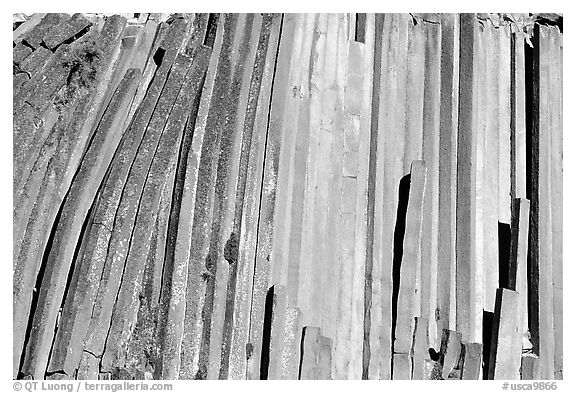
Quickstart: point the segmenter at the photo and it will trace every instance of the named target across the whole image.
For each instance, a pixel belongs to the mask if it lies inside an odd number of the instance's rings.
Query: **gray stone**
[[[29,56],[20,64],[20,69],[25,72],[29,73],[31,78],[33,77],[44,69],[53,53],[49,50],[43,47],[39,47]]]
[[[462,380],[477,380],[482,379],[482,361],[483,357],[482,350],[482,344],[478,343],[471,343],[463,342],[464,360],[463,359]]]
[[[22,40],[35,49],[39,47],[46,33],[59,24],[67,21],[70,17],[69,15],[60,13],[47,13],[38,24],[35,25],[30,31],[26,33],[22,36]]]
[[[33,50],[28,46],[24,45],[20,42],[13,47],[13,63],[17,65],[18,65],[31,54]]]
[[[304,380],[316,380],[318,375],[317,365],[319,351],[320,329],[321,328],[305,326],[303,329],[302,338],[302,350],[300,364],[299,379]]]
[[[92,26],[91,22],[85,18],[82,14],[76,13],[69,19],[48,30],[43,37],[43,41],[52,51],[59,45],[67,41],[73,40],[75,36],[88,29]]]

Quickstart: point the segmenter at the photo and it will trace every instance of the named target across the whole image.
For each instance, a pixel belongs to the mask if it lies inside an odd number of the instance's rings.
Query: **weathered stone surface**
[[[107,111],[90,144],[64,201],[60,218],[50,248],[38,297],[39,306],[36,308],[30,336],[28,340],[26,357],[24,361],[23,372],[34,375],[35,379],[41,379],[47,366],[52,345],[58,310],[62,302],[70,268],[73,262],[73,256],[86,216],[118,144],[122,133],[117,131],[123,123],[126,111],[136,89],[140,70],[131,70],[126,76],[113,97],[111,109]],[[59,346],[55,351],[68,349]],[[73,370],[65,370],[70,376]]]
[[[521,198],[526,197],[527,187],[526,188],[527,178],[527,151],[526,104],[526,86],[524,42],[519,32],[513,32],[511,35],[512,44],[511,53],[511,67],[512,71],[511,82],[511,105],[512,109],[511,120],[511,194],[512,198]]]
[[[67,46],[61,46],[51,59],[50,63],[45,71],[27,83],[24,89],[21,89],[14,97],[13,122],[13,136],[14,144],[13,159],[15,166],[14,177],[14,192],[15,194],[22,189],[22,180],[27,176],[22,176],[23,170],[22,165],[27,159],[33,144],[29,143],[30,140],[34,141],[34,136],[38,137],[37,126],[34,118],[41,116],[46,107],[51,104],[51,98],[56,89],[64,83],[66,76],[66,72],[64,68],[57,66],[67,57],[69,51]],[[35,97],[36,101],[28,100]]]
[[[339,219],[336,225],[340,226],[336,253],[333,258],[340,261],[341,265],[335,278],[342,284],[342,294],[335,310],[337,323],[335,334],[334,378],[360,379],[362,375],[362,359],[363,335],[361,331],[364,321],[364,282],[359,280],[365,268],[365,244],[357,239],[360,230],[366,231],[361,222],[365,225],[366,183],[360,175],[359,163],[366,164],[370,133],[368,129],[361,130],[360,112],[368,106],[363,93],[364,82],[369,83],[368,77],[365,82],[359,71],[359,64],[363,64],[365,60],[364,44],[351,41],[348,45],[348,56],[339,58],[336,70],[337,86],[341,83],[344,90],[340,95],[337,90],[337,112],[335,122],[335,128],[331,134],[317,136],[324,150],[334,148],[339,162],[335,170],[342,168],[340,173],[335,172],[334,176],[340,176],[336,183],[340,198],[336,203],[340,211],[337,215]],[[346,140],[354,142],[346,145]],[[315,240],[314,245],[323,240]],[[337,142],[344,143],[337,147]],[[328,161],[329,156],[322,161]],[[319,176],[326,178],[327,174]],[[325,211],[323,206],[319,211]],[[325,265],[329,266],[330,260]],[[325,288],[330,284],[326,283]]]
[[[120,287],[112,316],[112,324],[108,333],[106,350],[103,354],[101,365],[101,369],[126,368],[125,357],[129,355],[125,353],[125,346],[131,335],[133,328],[136,324],[135,315],[129,311],[139,309],[141,295],[142,279],[144,272],[146,257],[149,253],[152,234],[160,204],[161,191],[165,184],[169,183],[169,190],[172,190],[178,154],[187,117],[190,112],[194,97],[199,94],[207,65],[209,52],[206,47],[202,52],[198,53],[193,62],[191,68],[183,79],[179,94],[167,120],[145,181],[140,202],[134,224],[132,238]],[[167,199],[172,199],[170,194]]]
[[[440,84],[440,111],[439,154],[438,225],[437,311],[434,315],[437,319],[438,335],[445,329],[456,329],[456,231],[457,165],[458,115],[459,41],[457,25],[459,17],[455,14],[441,14],[441,45]]]
[[[483,311],[484,306],[493,311],[494,301],[489,304],[486,298],[486,294],[493,299],[498,282],[494,280],[497,276],[485,266],[493,267],[497,264],[494,253],[498,250],[496,245],[487,241],[486,237],[490,235],[493,239],[496,215],[494,194],[496,190],[495,175],[497,168],[497,163],[493,161],[496,156],[493,151],[498,135],[494,128],[496,120],[491,113],[496,110],[494,97],[497,92],[497,86],[493,79],[495,70],[493,68],[497,59],[486,55],[493,51],[490,33],[487,29],[482,29],[482,25],[477,21],[473,21],[475,46],[473,55],[477,59],[474,63],[474,84],[475,113],[472,124],[473,136],[470,141],[473,157],[471,220],[472,229],[471,236],[471,244],[474,264],[470,264],[470,286],[474,294],[470,301],[470,341],[478,342],[482,340]],[[488,152],[492,158],[488,163],[486,156]],[[485,254],[491,254],[491,259],[485,258]],[[490,152],[486,149],[490,143]],[[485,172],[483,166],[488,168]],[[485,218],[484,209],[487,213]],[[487,287],[491,288],[490,292]]]
[[[481,379],[482,375],[482,345],[479,343],[471,343],[463,342],[463,348],[464,354],[462,374],[462,380],[477,380]]]
[[[286,310],[283,339],[284,342],[281,357],[281,374],[280,379],[293,380],[298,379],[300,359],[301,357],[302,322],[302,315],[299,309],[291,307],[287,307]]]
[[[20,42],[13,47],[13,64],[18,65],[24,60],[31,54],[33,50],[28,46],[24,45]]]
[[[332,376],[332,339],[321,335],[319,343],[319,351],[317,365],[318,363],[317,375],[316,379],[321,380],[329,380],[333,379]]]
[[[362,63],[362,68],[368,71],[362,73],[362,98],[359,116],[358,165],[356,207],[354,262],[352,285],[353,300],[351,305],[352,315],[351,339],[352,343],[352,350],[349,370],[351,379],[362,379],[364,374],[365,344],[367,338],[365,334],[366,304],[366,269],[368,257],[368,225],[370,212],[368,208],[368,192],[370,179],[369,166],[370,157],[375,158],[371,151],[375,145],[375,137],[371,131],[371,124],[370,111],[372,99],[373,71],[371,67],[373,63],[373,46],[375,31],[373,15],[367,15],[364,28],[365,41],[360,47],[361,51],[360,56]],[[328,270],[330,262],[325,262]],[[327,280],[325,287],[331,286]],[[332,146],[334,145],[333,137],[331,138]],[[360,74],[357,70],[356,75]]]
[[[443,379],[448,379],[453,370],[459,365],[461,350],[461,340],[462,336],[460,332],[448,330],[444,330],[442,338],[440,354],[442,361],[442,370],[441,374]]]
[[[23,178],[22,182],[24,186],[17,190],[25,197],[15,203],[15,254],[19,255],[15,262],[14,299],[14,318],[16,327],[28,320],[33,292],[33,283],[40,268],[42,254],[47,243],[52,226],[78,166],[89,136],[94,130],[94,114],[99,102],[99,92],[104,90],[101,85],[106,71],[112,66],[104,61],[94,66],[94,80],[88,81],[86,86],[80,86],[82,78],[75,79],[74,86],[60,91],[69,102],[66,106],[55,105],[58,115],[54,132],[48,134],[45,144],[32,142],[40,136],[35,133],[15,133],[15,141],[21,142],[20,146],[26,153],[15,149],[15,165],[14,175],[15,182],[22,177],[20,172],[40,163],[40,169]],[[114,22],[116,18],[111,18],[110,28],[101,36],[102,54],[103,59],[107,59],[114,50],[114,43],[123,25]],[[26,100],[21,104],[42,111],[51,104],[51,100],[41,101],[34,94],[34,84],[32,80],[27,86],[26,92],[21,91],[18,98]],[[40,87],[48,87],[48,91],[61,84],[66,77],[66,68],[61,63],[56,68],[63,71],[56,76],[57,83],[49,82],[40,74],[34,79],[40,82]],[[15,329],[14,354],[15,363],[20,356],[25,330]],[[35,204],[29,203],[27,188],[39,189]],[[60,60],[65,60],[71,49],[66,47]],[[29,152],[24,149],[28,146],[32,147]],[[39,159],[34,158],[35,154],[39,154]],[[32,122],[33,117],[27,120]]]
[[[210,333],[213,294],[215,282],[216,264],[222,262],[214,258],[214,249],[210,255],[211,232],[207,232],[205,228],[212,227],[212,210],[214,206],[214,191],[216,184],[216,172],[220,142],[223,133],[222,126],[224,122],[225,105],[233,68],[230,57],[234,43],[234,31],[238,16],[230,16],[225,19],[222,42],[216,72],[220,76],[212,87],[207,118],[200,123],[205,128],[198,169],[191,243],[191,258],[188,270],[187,298],[184,335],[192,338],[183,347],[181,379],[207,379],[210,351]]]
[[[110,171],[106,178],[101,194],[94,204],[94,217],[93,222],[87,230],[86,239],[86,248],[82,256],[82,263],[89,272],[85,278],[85,289],[70,294],[66,301],[78,303],[78,310],[63,317],[62,324],[70,330],[70,350],[65,361],[76,367],[80,358],[84,340],[92,315],[92,310],[100,284],[111,234],[118,205],[128,173],[161,92],[166,82],[166,78],[176,54],[173,46],[180,36],[176,27],[174,39],[168,42],[167,50],[162,67],[157,72],[141,108],[137,113],[131,126],[124,134],[118,153],[115,157]]]
[[[551,160],[551,197],[554,204],[551,208],[552,234],[552,270],[553,292],[553,318],[554,340],[554,379],[563,379],[563,320],[563,311],[564,307],[563,298],[563,204],[563,114],[563,89],[562,85],[563,77],[563,36],[557,26],[550,29],[551,48],[550,53],[550,96],[551,128],[552,132],[550,136]]]
[[[164,263],[161,267],[164,276],[162,288],[163,293],[160,293],[161,320],[157,327],[158,334],[164,336],[159,339],[161,346],[161,362],[155,370],[157,374],[170,379],[178,377],[180,364],[180,350],[182,343],[184,312],[186,278],[183,274],[181,256],[177,254],[180,250],[178,239],[183,234],[175,231],[192,223],[182,221],[182,207],[189,203],[187,195],[190,186],[186,186],[190,169],[198,169],[193,166],[189,167],[187,163],[194,164],[198,162],[190,159],[194,152],[192,148],[196,139],[204,135],[198,135],[193,131],[196,125],[203,85],[205,85],[206,70],[212,52],[209,48],[201,46],[196,53],[193,68],[189,77],[194,90],[190,98],[189,114],[180,149],[180,153],[174,186],[174,193],[168,206],[171,210],[170,219],[165,237],[167,242],[165,258],[159,259]],[[163,239],[159,236],[158,241],[162,250]],[[156,263],[160,263],[157,256]]]
[[[428,339],[427,336],[428,322],[425,317],[416,317],[416,328],[414,337],[413,354],[413,367],[411,380],[424,380],[431,379],[427,369],[427,363],[429,360],[429,347],[427,344]]]
[[[302,349],[299,372],[299,379],[304,380],[313,380],[318,379],[318,360],[320,336],[320,328],[305,326],[302,333]]]
[[[405,95],[405,125],[403,159],[403,173],[409,173],[411,164],[415,160],[422,160],[423,120],[424,90],[425,78],[424,74],[426,61],[425,56],[425,28],[424,24],[416,24],[408,23],[408,49],[406,63],[406,84],[403,92]]]
[[[76,378],[82,380],[99,380],[99,359],[95,357],[91,354],[83,350],[82,354],[82,358],[80,362],[81,366],[78,370]]]
[[[27,73],[19,73],[13,76],[13,90],[14,94],[17,94],[21,87],[30,79]]]
[[[71,46],[64,45],[60,46],[54,55],[50,57],[44,68],[26,86],[20,93],[19,99],[23,107],[31,106],[39,115],[52,105],[61,112],[71,106],[81,95],[83,107],[78,109],[78,113],[73,119],[77,124],[72,128],[77,128],[81,135],[93,132],[95,128],[94,122],[98,121],[102,115],[96,116],[101,111],[101,99],[107,92],[106,84],[108,75],[114,67],[114,56],[118,48],[118,41],[124,27],[125,20],[114,17],[108,19],[99,36],[94,32]],[[15,164],[14,179],[20,179],[20,190],[28,177],[28,173],[43,143],[48,135],[37,132],[21,132],[29,127],[30,119],[16,112],[15,118],[14,137],[15,143],[20,148],[14,150]],[[69,74],[75,66],[75,73]],[[96,53],[100,59],[94,58]],[[87,96],[88,92],[95,92]]]
[[[104,351],[108,332],[118,291],[123,280],[123,272],[130,247],[134,225],[141,201],[142,195],[142,186],[147,176],[164,127],[180,91],[176,86],[181,86],[180,82],[186,74],[191,63],[191,59],[184,55],[178,55],[172,68],[163,94],[159,98],[155,109],[139,147],[136,155],[122,192],[122,196],[116,214],[116,218],[110,239],[106,261],[91,320],[85,340],[85,349],[100,356]]]
[[[14,19],[13,62],[13,377],[27,379],[465,379],[496,378],[563,378],[562,208],[553,208],[562,201],[562,19],[524,14],[93,14],[38,14]],[[133,78],[125,101],[113,95],[130,67],[143,70]],[[506,312],[502,294],[517,291],[517,308]],[[413,162],[423,170],[424,178],[410,172]]]
[[[161,51],[157,51],[163,43],[165,47],[164,39],[171,27],[164,23],[159,23],[151,20],[145,27],[146,40],[142,40],[142,44],[149,39],[150,34],[152,37],[153,41],[146,57],[144,60],[144,66],[142,66],[142,61],[141,56],[133,56],[130,67],[141,68],[143,70],[141,82],[136,93],[130,112],[127,119],[132,119],[135,113],[142,102],[155,75],[155,71],[159,68],[164,61],[163,56],[159,65],[157,62]],[[164,48],[160,50],[166,50]]]
[[[74,379],[72,377],[62,373],[58,372],[59,373],[48,374],[45,379],[48,380],[70,380]]]
[[[240,376],[239,369],[244,363],[240,358],[245,341],[253,344],[252,359],[259,361],[251,362],[250,372],[253,376],[256,366],[259,374],[262,369],[260,361],[263,349],[260,344],[264,333],[265,301],[270,276],[271,230],[266,231],[272,223],[274,208],[272,183],[276,180],[266,176],[265,171],[269,166],[267,152],[269,136],[268,123],[274,68],[277,54],[280,24],[281,20],[279,15],[271,15],[265,14],[261,22],[260,39],[257,50],[249,100],[249,104],[244,123],[244,136],[246,143],[242,150],[248,149],[248,135],[247,128],[252,124],[254,129],[251,136],[249,157],[240,157],[247,167],[245,178],[239,178],[235,199],[236,209],[235,213],[234,234],[240,228],[241,237],[239,245],[238,273],[234,295],[233,309],[227,312],[224,334],[231,336],[231,342],[223,350],[223,354],[229,351],[230,379]],[[258,72],[262,72],[261,85],[258,87]],[[257,88],[259,92],[256,107],[254,101]],[[251,272],[245,269],[253,269],[253,280],[249,279]],[[229,298],[227,307],[231,308],[232,303]],[[242,266],[245,272],[239,271]],[[249,263],[254,258],[254,264]]]
[[[506,24],[499,27],[496,32],[497,47],[499,51],[498,76],[497,80],[498,88],[498,128],[499,132],[498,165],[498,195],[499,202],[498,219],[500,223],[510,224],[511,216],[511,205],[512,201],[511,196],[512,191],[511,172],[511,131],[511,71],[511,48],[512,46],[510,25]]]
[[[270,353],[269,379],[282,379],[283,365],[282,355],[284,346],[284,333],[285,313],[288,296],[285,285],[287,273],[286,221],[289,217],[287,213],[291,204],[291,187],[289,187],[289,170],[291,166],[290,154],[294,133],[284,131],[294,126],[293,117],[298,108],[299,95],[294,94],[294,87],[297,83],[299,64],[297,60],[300,56],[305,16],[298,14],[284,15],[282,29],[289,33],[281,35],[268,130],[267,159],[265,170],[265,184],[270,184],[270,187],[264,187],[267,197],[274,209],[264,214],[272,214],[271,221],[268,225],[271,233],[262,232],[263,236],[269,237],[270,251],[270,285],[274,285],[277,301],[273,314]],[[277,199],[276,195],[286,195]],[[261,250],[265,250],[265,242]],[[281,292],[275,289],[281,287]]]
[[[55,26],[46,32],[42,38],[43,42],[52,50],[64,42],[72,40],[78,35],[90,28],[93,24],[82,15],[83,14],[76,13],[69,19]]]
[[[288,236],[288,247],[287,286],[290,304],[298,306],[302,303],[299,299],[300,293],[300,267],[302,259],[302,250],[305,207],[306,183],[308,167],[308,154],[310,143],[310,95],[311,69],[300,66],[300,85],[298,105],[298,111],[293,121],[295,134],[292,160],[293,170],[293,187],[291,203],[292,220],[289,225]],[[314,39],[314,32],[317,21],[315,15],[307,15],[302,49],[304,56],[301,60],[308,59],[306,63],[310,64]],[[304,312],[300,309],[303,318],[305,318]]]
[[[478,60],[478,29],[475,14],[461,14],[460,19],[460,38],[458,111],[457,179],[456,238],[456,310],[456,330],[460,331],[464,341],[481,342],[481,329],[482,307],[478,307],[475,301],[478,297],[482,299],[477,292],[477,288],[473,284],[476,280],[477,267],[478,263],[475,252],[475,225],[474,216],[476,201],[475,191],[476,187],[475,179],[476,175],[476,123],[478,116],[478,97],[475,81],[478,71],[476,64]]]
[[[34,13],[32,16],[19,26],[13,31],[13,42],[17,42],[21,41],[21,37],[25,35],[29,32],[42,21],[42,19],[47,15],[44,13]]]
[[[315,204],[321,191],[318,181],[318,177],[320,170],[320,147],[323,132],[319,127],[321,120],[321,107],[319,91],[323,90],[324,57],[324,50],[326,42],[326,33],[327,15],[315,15],[311,44],[311,50],[310,61],[308,69],[309,75],[308,83],[304,84],[304,93],[308,99],[309,136],[305,152],[306,168],[304,173],[303,188],[301,238],[299,254],[298,303],[303,315],[303,324],[311,326],[320,326],[321,313],[315,311],[319,304],[313,300],[321,297],[320,293],[322,286],[321,278],[318,273],[321,266],[322,260],[316,257],[314,244],[319,245],[315,239],[315,232],[322,224]]]
[[[406,63],[408,43],[408,19],[405,15],[392,14],[384,16],[384,30],[390,34],[384,34],[382,52],[382,72],[385,77],[382,81],[380,89],[381,94],[380,99],[378,128],[383,130],[378,136],[379,140],[379,149],[383,154],[383,165],[376,168],[377,172],[381,170],[383,174],[382,187],[382,199],[377,199],[383,201],[382,220],[382,227],[379,235],[375,228],[375,236],[382,238],[381,249],[381,266],[379,278],[381,283],[380,302],[382,311],[381,324],[379,331],[379,350],[382,354],[378,363],[380,379],[392,379],[392,354],[394,331],[392,323],[393,313],[393,283],[394,235],[398,209],[399,185],[404,174],[403,167],[405,120],[405,97],[402,93],[406,82]]]
[[[554,354],[555,350],[553,312],[554,304],[553,281],[553,235],[552,212],[553,207],[558,201],[560,195],[552,195],[551,188],[552,178],[551,174],[552,168],[551,140],[553,136],[552,107],[550,79],[552,64],[550,56],[551,48],[551,32],[557,28],[540,25],[535,33],[539,36],[536,43],[538,49],[533,55],[537,57],[538,79],[534,81],[538,85],[538,107],[531,110],[538,110],[537,124],[532,125],[538,128],[538,132],[532,131],[532,155],[538,157],[532,160],[532,180],[536,183],[529,198],[531,202],[531,208],[537,212],[530,211],[532,236],[537,236],[537,240],[531,237],[531,244],[532,254],[530,259],[533,270],[530,275],[532,289],[537,283],[537,291],[531,290],[532,294],[537,296],[537,301],[529,300],[530,306],[536,309],[537,326],[530,326],[534,345],[534,351],[539,357],[540,378],[546,380],[554,378]]]
[[[504,130],[500,130],[500,122],[499,97],[501,86],[499,82],[500,64],[500,52],[498,36],[498,31],[490,26],[481,32],[481,46],[485,52],[481,52],[481,56],[485,58],[486,67],[484,72],[480,71],[486,77],[478,81],[479,89],[483,86],[482,92],[486,105],[480,107],[483,112],[479,112],[479,116],[483,116],[485,121],[481,121],[480,127],[486,126],[484,130],[478,130],[477,150],[476,187],[476,208],[477,214],[476,238],[477,260],[482,261],[484,281],[483,286],[484,310],[494,312],[496,291],[499,285],[498,223],[500,218],[499,213],[499,150],[500,138],[505,136]],[[509,196],[509,187],[502,193]],[[509,143],[509,137],[502,142]],[[510,201],[506,207],[510,210]],[[509,127],[509,123],[503,127]]]
[[[188,293],[201,292],[199,287],[204,281],[200,273],[202,267],[189,265],[194,210],[198,180],[198,167],[200,159],[200,153],[205,131],[205,123],[213,90],[222,41],[222,28],[219,27],[215,47],[212,51],[201,95],[195,97],[197,108],[192,110],[187,124],[186,135],[192,138],[190,142],[183,142],[179,167],[185,173],[177,175],[174,192],[181,195],[179,203],[176,195],[173,203],[180,204],[180,212],[173,210],[175,216],[171,216],[167,237],[168,246],[165,262],[164,273],[167,284],[163,285],[166,288],[169,306],[166,311],[165,322],[161,319],[161,324],[165,324],[165,335],[162,341],[162,356],[160,370],[156,371],[165,378],[173,379],[193,377],[196,371],[191,363],[198,351],[200,336],[200,329],[196,321],[186,324],[184,319],[192,317],[188,310],[194,309],[192,302],[195,298],[188,300]]]
[[[305,16],[298,14],[292,14],[284,20],[285,26],[289,31],[293,32],[293,38],[289,40],[287,35],[282,35],[279,58],[286,61],[278,62],[277,75],[286,78],[285,86],[280,85],[278,90],[274,89],[275,93],[273,98],[270,119],[270,135],[279,135],[271,140],[279,151],[275,151],[278,163],[272,167],[276,169],[277,185],[276,194],[286,196],[282,198],[278,198],[274,213],[273,240],[273,255],[271,256],[272,268],[271,284],[286,284],[288,267],[287,257],[288,253],[289,223],[292,199],[292,192],[290,172],[292,168],[292,160],[293,142],[295,135],[294,128],[295,124],[294,120],[297,116],[300,97],[297,86],[300,78],[300,66],[299,61],[302,48],[302,42],[304,34]],[[280,93],[285,90],[285,94]]]
[[[521,380],[536,380],[541,379],[541,375],[540,364],[538,356],[531,354],[522,355],[521,370]]]
[[[270,325],[270,340],[268,350],[268,360],[267,379],[274,380],[281,379],[283,362],[282,359],[284,329],[286,313],[287,294],[285,286],[275,285],[268,290],[273,292],[273,296],[272,311]]]
[[[48,62],[48,61],[53,54],[50,50],[40,47],[37,49],[21,63],[19,67],[21,71],[26,72],[30,75],[30,78],[32,78],[37,74],[42,71]]]
[[[521,198],[513,199],[511,214],[511,241],[508,288],[512,289],[518,293],[518,308],[517,312],[518,322],[518,330],[513,347],[512,351],[516,353],[520,353],[533,347],[527,338],[529,336],[528,313],[528,247],[529,225],[530,203],[527,199]],[[521,369],[521,360],[519,356],[513,358],[514,365],[513,369]]]
[[[322,137],[323,152],[329,155],[323,159],[330,163],[321,176],[323,184],[322,203],[318,208],[322,218],[322,228],[318,228],[316,235],[322,243],[322,247],[318,247],[315,258],[322,262],[322,295],[321,326],[323,335],[332,340],[331,347],[334,348],[339,317],[338,311],[338,302],[332,301],[337,298],[338,288],[333,283],[340,279],[340,269],[333,263],[339,259],[340,251],[340,217],[341,193],[344,145],[346,136],[344,104],[346,69],[346,50],[347,42],[342,38],[344,23],[342,15],[329,15],[324,56],[325,56],[323,77],[324,91],[321,97],[321,105],[320,128],[323,132],[321,136],[326,136],[326,141]],[[331,370],[330,379],[334,376],[335,362],[331,354]],[[357,143],[349,149],[357,151]],[[355,139],[355,135],[350,135],[350,139]],[[355,134],[352,128],[350,134]]]
[[[422,158],[427,165],[427,178],[423,209],[424,212],[430,212],[430,214],[424,214],[422,225],[420,297],[420,303],[421,315],[426,324],[426,329],[427,344],[429,348],[439,349],[441,336],[438,331],[436,315],[439,285],[446,286],[446,279],[451,280],[449,275],[439,279],[438,269],[439,231],[439,201],[440,131],[441,101],[441,25],[426,23],[423,26],[425,34],[423,99],[423,113]]]
[[[212,228],[208,259],[215,262],[208,268],[215,276],[214,287],[207,291],[205,304],[212,304],[212,309],[204,309],[208,316],[203,323],[211,324],[210,347],[207,374],[208,379],[226,379],[228,374],[230,349],[233,327],[233,316],[235,312],[235,299],[239,268],[244,270],[248,265],[249,273],[253,274],[254,256],[240,259],[240,244],[250,235],[249,228],[242,227],[243,203],[237,198],[245,193],[248,163],[254,123],[251,114],[255,112],[261,77],[263,56],[262,49],[259,45],[262,23],[261,15],[248,15],[239,16],[238,25],[241,33],[236,35],[236,56],[234,60],[232,80],[224,106],[227,115],[222,127],[222,131],[215,183]],[[254,244],[249,249],[252,253],[255,248]],[[256,354],[252,359],[261,359]],[[243,276],[241,282],[247,281]]]
[[[393,353],[392,363],[393,367],[392,374],[392,379],[397,380],[411,380],[412,358],[410,354],[405,354]]]
[[[59,24],[64,22],[71,18],[69,15],[60,13],[47,13],[41,20],[38,24],[37,24],[29,31],[22,36],[22,40],[26,42],[26,44],[32,46],[35,50],[40,46],[44,37],[46,33]]]
[[[409,23],[408,28],[408,47],[406,73],[406,84],[405,91],[406,95],[405,118],[405,126],[403,160],[403,172],[408,173],[413,160],[422,160],[423,118],[424,75],[425,55],[425,33],[423,24],[417,24]],[[421,307],[422,277],[422,269],[420,261],[415,278],[418,294],[414,299],[414,308],[419,314]]]
[[[383,220],[384,209],[383,196],[384,191],[383,178],[374,175],[383,169],[385,157],[383,153],[383,133],[378,131],[381,124],[380,107],[384,103],[385,97],[383,90],[387,81],[386,62],[387,56],[382,56],[387,50],[388,40],[384,40],[384,31],[389,32],[391,20],[381,14],[375,16],[374,39],[373,78],[370,127],[371,136],[369,154],[370,158],[368,178],[368,199],[367,206],[368,220],[367,225],[365,301],[365,336],[369,334],[369,339],[364,341],[364,360],[369,362],[367,371],[365,362],[363,379],[367,373],[368,379],[380,379],[380,364],[385,364],[388,370],[387,375],[382,379],[390,379],[391,345],[391,334],[387,336],[391,329],[391,299],[382,303],[384,299],[380,292],[389,289],[391,295],[392,285],[386,286],[382,279],[381,273],[388,261],[382,257],[384,251],[382,234],[386,225]],[[386,280],[391,283],[392,277],[387,275]],[[381,346],[381,338],[388,342]],[[372,221],[370,212],[374,215]],[[390,262],[390,272],[392,271]]]
[[[519,379],[520,373],[519,363],[516,359],[521,357],[521,352],[516,344],[519,330],[518,321],[518,316],[519,296],[517,292],[503,288],[499,288],[496,297],[496,302],[490,352],[490,359],[488,367],[488,379],[509,380]]]

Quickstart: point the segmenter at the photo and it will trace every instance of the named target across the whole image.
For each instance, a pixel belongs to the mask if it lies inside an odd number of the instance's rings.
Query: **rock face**
[[[562,212],[562,17],[550,14],[84,14],[15,14],[13,27],[13,378],[32,379],[563,379]]]

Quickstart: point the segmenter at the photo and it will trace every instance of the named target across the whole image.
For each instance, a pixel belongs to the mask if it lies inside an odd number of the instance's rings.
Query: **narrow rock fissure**
[[[260,380],[267,380],[270,360],[270,354],[271,336],[272,322],[274,303],[274,287],[270,287],[266,295],[264,319],[263,334],[262,347],[260,367]]]
[[[398,205],[397,209],[396,222],[394,233],[393,260],[392,280],[393,284],[392,303],[392,348],[394,351],[394,342],[396,338],[395,330],[396,326],[398,311],[398,299],[400,283],[400,274],[403,255],[403,246],[406,223],[406,217],[410,187],[410,174],[406,174],[401,180],[399,184]]]

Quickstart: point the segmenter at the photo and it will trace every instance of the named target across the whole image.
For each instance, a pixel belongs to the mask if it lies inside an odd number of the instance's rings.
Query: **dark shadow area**
[[[558,26],[559,30],[562,35],[563,31],[563,16],[557,15],[559,14],[552,14],[540,13],[535,20],[535,22],[543,25],[550,26]]]
[[[13,22],[13,31],[15,30],[25,22],[23,21],[16,21],[18,22]]]
[[[483,319],[482,356],[483,360],[482,375],[482,379],[488,379],[489,369],[492,338],[494,315],[494,313],[490,312],[484,310],[483,315]]]
[[[33,51],[37,50],[36,49],[34,46],[27,42],[25,38],[23,40],[22,38],[21,44],[29,48]],[[17,44],[13,43],[14,46]],[[50,48],[46,48],[44,49],[48,49]]]
[[[300,355],[298,373],[298,380],[301,380],[302,365],[303,361],[304,353],[304,346],[306,330],[306,327],[303,327],[302,330],[301,340],[300,347]]]
[[[539,181],[538,177],[539,163],[539,150],[538,146],[539,130],[539,28],[537,23],[534,27],[534,34],[531,39],[532,46],[527,43],[524,44],[525,53],[526,129],[526,195],[530,202],[529,236],[527,265],[528,275],[528,322],[535,354],[539,354],[539,339],[538,313],[539,305],[538,282],[539,278],[538,243],[538,225],[539,215],[538,206],[539,202],[538,195]]]
[[[265,302],[265,309],[263,329],[262,348],[261,354],[260,371],[260,380],[267,380],[268,376],[270,357],[271,334],[272,322],[274,299],[274,287],[272,286],[268,290]]]
[[[406,215],[409,195],[410,183],[410,173],[402,178],[399,185],[398,204],[395,229],[394,234],[393,265],[393,273],[392,277],[393,281],[392,308],[392,334],[393,338],[392,342],[394,348],[395,334],[395,330],[397,319],[397,303],[399,291],[401,265],[403,254],[403,244],[406,222]]]
[[[460,357],[456,367],[459,371],[460,375],[460,378],[458,379],[463,379],[464,375],[463,376],[464,368],[464,362],[466,355],[466,346],[462,343],[461,342]]]
[[[208,19],[206,31],[206,34],[204,38],[203,44],[208,47],[213,48],[214,43],[215,41],[218,22],[219,14],[215,13],[210,13]]]
[[[502,315],[502,299],[503,289],[497,289],[494,312],[492,314],[492,320],[490,325],[484,327],[484,333],[487,328],[491,328],[490,336],[485,333],[483,351],[484,359],[484,379],[494,379],[496,353],[498,349],[498,334],[500,327],[500,319]],[[486,341],[486,337],[490,338],[490,341]]]
[[[166,50],[160,47],[161,48],[158,48],[153,56],[153,60],[157,67],[160,67],[162,63]]]
[[[511,229],[510,225],[504,223],[498,222],[498,234],[499,256],[498,263],[499,261],[499,287],[504,288],[513,289],[509,287],[510,281],[510,270],[511,233]]]
[[[433,348],[429,348],[428,353],[429,351],[429,356],[432,361],[436,361],[436,362],[440,360],[440,353],[435,351],[435,349]]]
[[[69,45],[83,36],[89,32],[92,26],[92,25],[86,27],[77,33],[73,36],[63,41],[63,42],[56,46],[52,48],[53,49],[47,48],[49,49],[54,53],[59,46],[64,45]],[[43,41],[41,42],[45,45]]]
[[[512,33],[510,36],[510,92],[511,90],[510,99],[510,147],[511,145],[510,154],[510,181],[511,187],[510,191],[512,199],[517,197],[516,193],[517,175],[516,177],[517,168],[516,164],[517,154],[517,147],[515,142],[518,134],[516,117],[517,115],[517,99],[516,94],[517,86],[516,75],[517,61],[516,44],[518,40],[523,39]]]
[[[355,41],[365,43],[366,21],[366,14],[364,13],[358,13],[356,14],[355,35]]]
[[[45,375],[45,379],[47,379],[50,377],[57,375],[62,376],[61,380],[62,379],[68,379],[65,377],[70,377],[62,370],[56,370],[58,371],[46,372]],[[59,378],[53,378],[56,379],[61,379]]]
[[[518,263],[517,259],[518,255],[519,227],[520,199],[514,199],[512,202],[512,211],[511,220],[510,235],[511,235],[510,242],[510,252],[508,270],[508,288],[512,290],[516,290],[516,279],[518,268]]]

